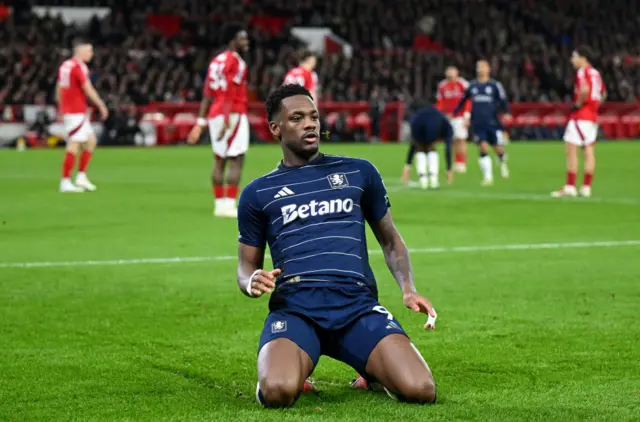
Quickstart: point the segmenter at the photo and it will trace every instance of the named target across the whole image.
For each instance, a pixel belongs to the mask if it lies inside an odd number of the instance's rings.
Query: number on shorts
[[[212,90],[216,90],[220,89],[225,92],[227,88],[227,82],[225,76],[223,72],[225,67],[225,63],[217,63],[215,62],[210,65],[209,71],[210,85],[209,85]]]
[[[383,314],[387,315],[387,319],[389,320],[393,320],[394,317],[393,316],[386,308],[380,305],[377,305],[372,308],[373,311]]]
[[[305,85],[305,82],[304,77],[300,76],[288,75],[285,79],[285,84],[297,84],[303,86]]]

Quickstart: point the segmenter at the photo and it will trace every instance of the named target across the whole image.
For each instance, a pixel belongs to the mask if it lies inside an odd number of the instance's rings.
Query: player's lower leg
[[[225,214],[225,208],[226,204],[224,200],[225,195],[224,180],[224,174],[226,162],[223,158],[215,156],[214,161],[214,165],[212,171],[212,191],[214,198],[214,216],[221,216]]]
[[[461,173],[466,173],[467,168],[466,167],[466,161],[467,149],[466,140],[462,139],[455,139],[455,148],[454,167],[454,171]]]
[[[428,166],[428,162],[427,153],[423,151],[418,151],[415,155],[416,169],[419,179],[420,186],[424,189],[428,189],[428,176],[427,172]]]
[[[239,191],[239,189],[244,159],[243,155],[228,159],[229,165],[226,177],[225,194],[224,198],[226,211],[227,211],[225,216],[232,217],[236,217],[237,213],[236,202]]]
[[[85,190],[73,184],[71,180],[71,177],[79,147],[77,143],[72,143],[70,140],[66,150],[63,161],[62,170],[62,175],[59,188],[60,192],[64,192],[75,193],[84,191]]]
[[[507,164],[507,155],[505,151],[503,146],[499,145],[495,147],[495,152],[499,162],[501,175],[505,179],[509,177],[509,170]]]
[[[78,171],[75,181],[75,185],[84,189],[88,191],[94,191],[98,188],[91,182],[87,176],[86,172],[96,146],[96,141],[94,136],[85,145],[80,154],[80,158],[79,162]]]
[[[439,157],[437,151],[429,151],[427,154],[428,169],[429,181],[429,186],[432,188],[439,188]]]
[[[367,362],[366,368],[367,374],[380,382],[389,395],[401,401],[427,404],[436,402],[436,387],[431,371],[419,352],[407,337],[401,334],[391,334],[382,339],[373,350]]]
[[[586,197],[591,197],[591,186],[596,163],[594,145],[592,144],[584,147],[584,175],[582,187],[581,187],[579,192],[581,196]]]
[[[565,149],[567,169],[565,185],[559,190],[552,192],[552,197],[573,197],[577,196],[576,182],[578,165],[577,150],[577,146],[569,142],[565,142]]]
[[[493,171],[492,162],[491,158],[488,153],[488,146],[486,142],[480,144],[480,150],[479,165],[483,176],[483,180],[482,184],[486,186],[487,185],[491,185],[493,182]]]

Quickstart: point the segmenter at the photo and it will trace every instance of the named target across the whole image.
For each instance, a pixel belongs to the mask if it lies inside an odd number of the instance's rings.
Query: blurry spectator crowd
[[[40,18],[31,13],[26,0],[21,0],[11,16],[0,25],[0,104],[53,103],[57,68],[70,53],[71,40],[78,35],[87,36],[95,45],[95,56],[90,66],[94,86],[113,104],[145,104],[156,101],[199,101],[208,60],[220,49],[219,36],[224,22],[232,20],[246,22],[252,45],[247,57],[250,98],[260,100],[282,81],[287,69],[295,65],[294,52],[303,45],[291,35],[290,28],[297,26],[329,26],[334,33],[352,45],[354,55],[333,54],[320,57],[318,68],[321,98],[327,100],[369,100],[373,91],[387,100],[431,100],[448,64],[458,65],[464,78],[473,79],[476,59],[489,58],[495,77],[503,83],[512,101],[567,101],[571,97],[574,74],[569,59],[573,46],[588,44],[596,54],[592,64],[602,72],[611,101],[639,101],[640,92],[640,9],[637,2],[622,0],[303,0],[293,2],[284,0],[168,0],[153,2],[131,1],[53,0],[35,2],[44,5],[99,6],[110,5],[111,13],[101,20],[95,17],[84,28],[65,23],[60,15],[48,14]],[[181,16],[180,30],[174,35],[167,37],[148,28],[146,17],[150,14],[172,14]],[[279,31],[268,30],[252,24],[258,16],[276,17],[286,22]]]

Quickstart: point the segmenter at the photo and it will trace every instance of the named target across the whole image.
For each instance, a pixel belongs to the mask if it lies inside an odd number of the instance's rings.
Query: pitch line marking
[[[58,267],[105,266],[152,264],[175,264],[220,261],[235,261],[238,256],[228,255],[214,256],[154,258],[99,260],[57,261],[15,262],[0,262],[0,269],[7,268],[35,268]],[[418,248],[409,248],[409,252],[413,254],[432,253],[450,253],[496,251],[507,251],[530,250],[583,248],[640,246],[640,240],[628,240],[624,241],[603,241],[581,242],[553,243],[516,244],[494,245],[488,245]],[[377,256],[382,255],[381,250],[369,250],[370,255]]]

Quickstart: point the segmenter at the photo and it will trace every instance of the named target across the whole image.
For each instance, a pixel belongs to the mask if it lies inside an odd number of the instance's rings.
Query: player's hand
[[[191,130],[188,135],[187,138],[187,142],[192,145],[196,143],[197,143],[200,138],[202,131],[202,127],[198,125],[195,125]]]
[[[217,136],[217,139],[215,140],[219,141],[222,140],[226,132],[229,128],[229,123],[227,122],[223,124]]]
[[[469,128],[470,126],[470,118],[469,120],[468,118],[464,120],[464,124],[465,128]]]
[[[407,166],[405,166],[402,173],[401,180],[402,183],[407,184],[409,183],[411,174],[411,168]]]
[[[270,295],[275,287],[275,278],[281,273],[281,269],[275,269],[271,271],[262,270],[256,271],[252,276],[250,281],[251,285],[251,295],[254,297],[259,297],[266,293]]]
[[[451,120],[452,118],[453,120],[453,114],[451,113],[447,113],[446,115],[447,119]]]
[[[452,184],[453,182],[454,174],[452,170],[447,170],[446,175],[447,184]]]
[[[107,107],[103,105],[99,107],[99,112],[102,120],[105,121],[108,117],[109,113]]]
[[[403,295],[403,302],[406,307],[416,312],[427,314],[428,318],[426,325],[425,323],[424,329],[435,329],[435,319],[438,317],[430,301],[426,298],[414,292],[410,292]]]
[[[507,113],[503,115],[503,120],[508,123],[512,121],[512,115]]]

